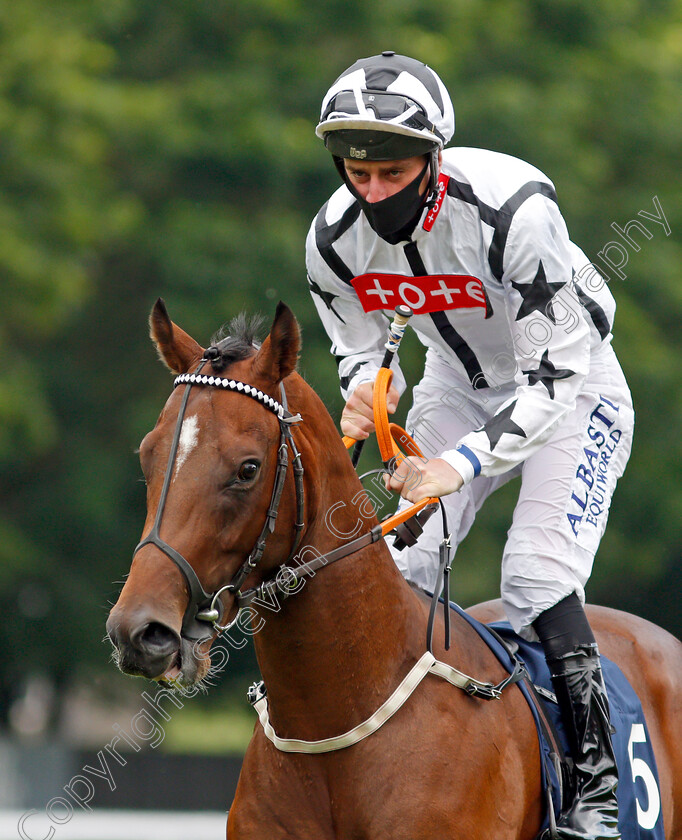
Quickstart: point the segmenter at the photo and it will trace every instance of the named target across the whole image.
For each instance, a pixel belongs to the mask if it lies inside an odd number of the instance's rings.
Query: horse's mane
[[[212,337],[211,346],[217,348],[220,354],[211,359],[211,364],[215,372],[221,372],[230,364],[250,357],[260,346],[259,336],[264,320],[261,315],[248,315],[242,311]]]

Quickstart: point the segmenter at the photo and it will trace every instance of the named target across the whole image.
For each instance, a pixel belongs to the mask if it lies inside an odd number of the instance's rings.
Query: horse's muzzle
[[[118,653],[118,665],[124,673],[143,676],[152,679],[157,679],[176,666],[181,648],[181,639],[179,634],[169,626],[148,616],[136,616],[131,619],[114,609],[110,615],[106,627],[110,639]]]

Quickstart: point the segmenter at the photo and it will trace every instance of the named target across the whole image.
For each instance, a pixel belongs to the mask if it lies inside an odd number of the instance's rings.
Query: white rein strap
[[[500,697],[502,688],[512,680],[506,680],[498,686],[480,682],[464,674],[453,667],[436,659],[432,653],[427,651],[420,658],[393,693],[372,716],[352,729],[341,735],[315,741],[308,741],[290,738],[282,738],[277,735],[269,720],[267,697],[262,683],[252,686],[250,693],[252,702],[266,736],[280,751],[312,754],[335,751],[354,745],[375,732],[397,711],[401,708],[427,674],[431,673],[440,677],[469,694],[484,697],[490,699]]]

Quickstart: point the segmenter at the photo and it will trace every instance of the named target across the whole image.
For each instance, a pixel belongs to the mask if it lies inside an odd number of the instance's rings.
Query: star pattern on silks
[[[531,283],[518,283],[511,281],[513,288],[517,290],[523,299],[515,320],[518,321],[535,311],[539,311],[555,323],[555,319],[549,304],[559,290],[565,286],[565,282],[551,283],[547,282],[546,276],[543,264],[540,259],[537,273]]]
[[[308,281],[311,292],[319,296],[327,307],[336,317],[340,321],[345,324],[345,321],[333,307],[333,301],[340,296],[325,291],[308,275]]]
[[[555,398],[554,386],[556,380],[568,378],[576,373],[569,369],[558,369],[549,361],[548,354],[548,349],[546,349],[541,358],[539,366],[536,370],[524,370],[523,373],[528,375],[530,386],[540,383],[545,386],[551,399]]]
[[[490,443],[490,452],[494,450],[503,434],[513,434],[525,438],[526,436],[525,431],[510,418],[517,403],[515,399],[511,404],[494,415],[491,419],[481,430],[485,432],[489,439]]]

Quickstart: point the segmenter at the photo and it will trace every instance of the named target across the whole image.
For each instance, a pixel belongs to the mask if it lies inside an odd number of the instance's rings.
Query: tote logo
[[[457,309],[482,308],[487,318],[492,313],[481,281],[477,278],[467,275],[437,275],[411,276],[369,273],[357,276],[351,281],[365,312],[383,309],[393,309],[399,304],[407,305],[416,314],[422,314]]]
[[[426,217],[423,224],[423,229],[430,232],[440,211],[445,196],[447,191],[447,188],[450,177],[441,173],[439,177],[437,192],[437,198]]]

